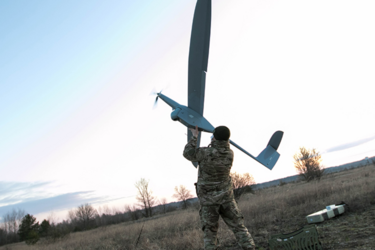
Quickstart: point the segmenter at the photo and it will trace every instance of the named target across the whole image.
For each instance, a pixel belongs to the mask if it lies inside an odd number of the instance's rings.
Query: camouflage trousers
[[[243,217],[239,209],[234,199],[233,201],[219,205],[211,205],[209,206],[205,205],[201,206],[201,208],[199,212],[202,229],[204,232],[204,250],[217,250],[217,234],[219,226],[219,217],[220,215],[228,227],[232,230],[239,244],[242,248],[246,250],[250,249],[252,250],[255,245],[253,240],[250,234],[247,229],[244,225]]]

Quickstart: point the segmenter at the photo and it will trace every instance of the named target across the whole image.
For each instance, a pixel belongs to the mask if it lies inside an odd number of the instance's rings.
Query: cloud
[[[343,144],[336,146],[330,148],[325,150],[321,153],[321,155],[323,154],[330,153],[347,149],[358,146],[360,145],[368,142],[375,139],[375,136],[371,136],[371,137],[366,138],[352,142]],[[314,157],[317,155],[313,155],[308,158]],[[301,160],[304,158],[300,158],[297,160]]]
[[[95,196],[93,191],[82,191],[80,192],[76,192],[63,194],[51,197],[40,199],[25,201],[10,205],[0,207],[0,214],[1,216],[15,209],[22,209],[26,211],[26,213],[35,214],[59,210],[69,209],[80,205],[86,203],[91,203],[89,204],[107,202],[119,199],[121,198],[110,198],[106,196]]]
[[[40,199],[44,192],[43,189],[54,182],[31,182],[33,183],[27,182],[6,182],[0,181],[0,206],[10,205],[16,203],[23,201],[34,200],[39,196]],[[44,195],[45,197],[49,195]]]
[[[85,203],[89,203],[91,204],[108,202],[122,198],[115,198],[107,196],[99,196],[95,194],[95,191],[82,191],[59,194],[52,194],[48,193],[49,187],[53,182],[35,182],[31,183],[23,182],[6,182],[0,181],[0,217],[14,209],[21,209],[33,215],[46,212],[65,210],[73,208]]]
[[[50,184],[53,182],[36,182],[32,183],[26,182],[6,182],[0,181],[0,188],[1,192],[0,195],[3,195],[7,193],[10,193],[18,191],[22,191],[27,189],[29,190],[39,188]]]
[[[375,139],[375,136],[373,136],[359,140],[353,142],[347,143],[330,148],[324,151],[323,153],[329,153],[337,151],[339,151],[350,148],[355,147],[368,142]]]

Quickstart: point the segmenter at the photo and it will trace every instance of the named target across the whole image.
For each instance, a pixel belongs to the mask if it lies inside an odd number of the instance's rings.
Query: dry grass
[[[351,210],[338,218],[320,224],[320,234],[325,236],[321,240],[326,249],[346,249],[339,247],[341,243],[331,239],[337,233],[342,236],[342,241],[352,242],[350,249],[367,249],[363,242],[369,242],[370,246],[375,240],[365,239],[361,243],[363,248],[355,246],[349,237],[353,233],[344,229],[331,235],[326,226],[334,223],[351,219],[355,221],[361,221],[361,216],[367,221],[371,217],[363,217],[365,212],[374,207],[375,203],[375,165],[368,166],[332,174],[325,176],[318,182],[303,182],[291,183],[276,187],[260,190],[253,194],[246,195],[240,200],[239,205],[244,216],[246,225],[253,236],[259,249],[267,249],[267,242],[271,234],[293,231],[307,224],[305,216],[322,209],[327,205],[338,203],[344,200],[349,206]],[[26,246],[25,243],[21,243],[0,247],[1,250],[10,249],[14,250],[55,249],[63,250],[74,249],[123,249],[156,250],[161,249],[170,250],[193,249],[203,249],[203,235],[201,231],[197,209],[192,208],[182,211],[176,211],[162,216],[158,216],[148,220],[141,220],[134,223],[124,223],[84,232],[73,233],[68,237],[56,242],[49,242],[45,238],[33,246]],[[236,245],[234,236],[220,219],[219,237],[222,249],[239,249]],[[144,222],[144,228],[137,247],[135,245]],[[363,231],[373,234],[371,225]],[[362,229],[359,224],[357,229]]]

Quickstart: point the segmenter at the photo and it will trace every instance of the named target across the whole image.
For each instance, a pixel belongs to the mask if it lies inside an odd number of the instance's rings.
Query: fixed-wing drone
[[[208,61],[210,39],[211,19],[211,0],[197,0],[193,21],[190,44],[188,68],[188,107],[184,106],[178,103],[161,93],[157,93],[155,104],[159,98],[172,107],[171,120],[180,122],[188,128],[187,136],[189,141],[192,135],[189,128],[193,128],[198,127],[199,133],[197,143],[198,148],[200,144],[201,131],[213,133],[214,127],[203,117],[205,88],[205,83]],[[252,155],[231,140],[229,142],[234,146],[269,169],[272,170],[280,155],[277,151],[283,135],[283,131],[276,131],[272,136],[265,149],[256,157]],[[198,162],[193,162],[194,167],[198,166]]]

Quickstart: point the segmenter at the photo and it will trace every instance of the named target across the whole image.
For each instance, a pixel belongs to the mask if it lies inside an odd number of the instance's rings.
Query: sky
[[[187,105],[187,67],[191,27],[196,1],[149,0],[143,1],[118,0],[102,1],[18,1],[2,0],[0,7],[0,217],[13,209],[23,209],[41,220],[53,213],[59,221],[67,218],[67,211],[84,203],[89,203],[98,208],[106,205],[123,211],[125,205],[134,204],[137,191],[134,184],[142,178],[149,180],[150,188],[157,199],[165,197],[171,203],[175,186],[184,185],[193,193],[198,171],[181,155],[186,142],[186,127],[170,119],[171,108],[161,101],[153,108],[155,97],[152,92],[159,91],[183,105]],[[373,92],[375,59],[375,3],[371,1],[307,1],[213,0],[210,50],[207,74],[204,115],[214,127],[224,125],[231,129],[231,139],[256,157],[264,149],[273,133],[278,130],[285,131],[279,150],[281,157],[272,172],[232,146],[235,156],[232,171],[252,174],[258,183],[294,175],[293,156],[301,147],[314,148],[322,153],[323,164],[327,167],[336,166],[375,155],[375,101]],[[204,132],[201,143],[203,147],[210,143],[210,134]]]

